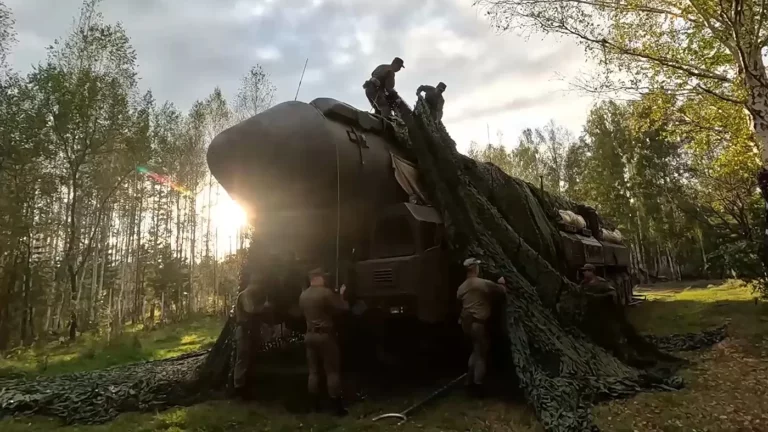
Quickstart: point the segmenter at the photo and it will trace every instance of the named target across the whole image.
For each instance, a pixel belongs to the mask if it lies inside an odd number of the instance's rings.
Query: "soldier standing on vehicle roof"
[[[334,414],[341,416],[347,415],[347,411],[344,407],[341,396],[340,353],[338,343],[338,339],[333,320],[335,315],[350,308],[344,297],[347,288],[342,284],[339,295],[325,285],[325,272],[319,268],[309,272],[310,286],[299,296],[299,306],[305,318],[307,327],[305,338],[306,352],[309,372],[308,383],[308,391],[313,400],[315,410],[320,409],[319,378],[321,368],[325,373],[328,393],[332,401]]]
[[[271,311],[271,305],[264,298],[255,277],[245,278],[250,279],[246,288],[238,294],[235,306],[235,318],[236,326],[235,331],[236,353],[236,360],[234,368],[234,382],[235,392],[241,397],[245,397],[247,389],[247,381],[253,348],[262,340],[260,332],[261,323],[266,314]],[[241,280],[241,289],[244,282]]]
[[[400,57],[395,57],[391,64],[382,64],[375,68],[371,74],[371,78],[363,84],[366,96],[374,109],[374,112],[385,117],[391,117],[392,113],[391,106],[399,103],[400,98],[397,92],[394,88],[395,84],[395,74],[405,67],[403,61]]]
[[[505,281],[503,277],[499,278],[497,283],[479,277],[481,260],[473,258],[468,258],[463,263],[467,273],[467,279],[458,287],[457,298],[461,303],[462,307],[460,322],[463,331],[470,339],[472,343],[472,353],[469,359],[467,382],[469,391],[480,397],[487,364],[487,358],[489,350],[489,338],[486,324],[491,314],[491,305],[496,297],[501,297],[506,295]]]
[[[444,98],[442,94],[446,90],[446,86],[443,82],[439,82],[436,88],[428,85],[423,85],[418,88],[416,92],[418,97],[423,91],[425,94],[424,98],[430,109],[431,115],[436,122],[441,121],[443,114]]]

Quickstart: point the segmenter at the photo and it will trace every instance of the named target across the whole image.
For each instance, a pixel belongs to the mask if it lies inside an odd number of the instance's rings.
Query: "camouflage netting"
[[[174,405],[182,405],[194,402],[195,398],[190,386],[197,368],[207,352],[197,352],[166,360],[138,363],[96,371],[37,378],[33,380],[0,380],[0,419],[5,415],[29,415],[36,414],[61,418],[67,423],[80,423],[89,424],[102,423],[113,419],[122,412],[155,410]]]
[[[698,333],[674,334],[665,336],[645,335],[646,339],[661,349],[669,351],[691,351],[711,346],[720,342],[727,337],[727,324]]]
[[[617,336],[628,346],[635,346],[656,366],[665,361],[670,366],[664,374],[630,367],[588,340],[574,325],[582,323],[582,314],[586,309],[586,300],[577,286],[565,279],[551,263],[558,258],[554,228],[546,219],[549,208],[566,206],[566,201],[554,202],[557,198],[537,192],[528,184],[499,172],[496,168],[478,163],[458,153],[455,144],[446,131],[431,120],[426,106],[421,98],[412,112],[406,105],[399,108],[403,124],[397,128],[401,144],[411,149],[418,162],[423,181],[435,205],[442,210],[455,259],[474,256],[484,261],[486,271],[495,277],[503,274],[508,284],[507,326],[513,363],[522,388],[545,429],[549,431],[575,431],[596,430],[591,413],[591,404],[602,398],[629,396],[644,389],[669,389],[681,387],[682,381],[670,373],[678,359],[660,352],[639,336],[618,312],[603,314],[602,324],[617,329]],[[527,241],[537,242],[538,253]],[[550,201],[548,208],[541,205]]]
[[[235,319],[231,316],[226,323],[205,361],[198,368],[194,387],[196,391],[203,392],[228,386],[232,383],[232,375],[234,368],[236,351],[235,328]],[[303,342],[303,334],[290,331],[290,335],[273,338],[254,348],[252,361],[258,364],[261,355],[280,350]]]

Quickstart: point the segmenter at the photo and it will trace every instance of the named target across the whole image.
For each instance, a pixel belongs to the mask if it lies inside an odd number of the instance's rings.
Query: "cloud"
[[[463,112],[459,115],[455,115],[446,119],[446,121],[457,120],[474,120],[509,111],[518,111],[550,104],[553,98],[553,92],[538,94],[534,96],[524,96],[515,98],[501,104],[475,108]]]
[[[260,60],[267,61],[272,61],[280,59],[283,56],[279,49],[273,46],[268,46],[256,49],[256,55]]]
[[[293,99],[305,60],[310,58],[299,97],[306,102],[317,97],[332,97],[366,110],[369,106],[360,87],[374,67],[400,55],[407,67],[397,75],[397,88],[408,102],[415,100],[415,89],[420,85],[446,81],[446,122],[451,133],[463,140],[477,133],[485,140],[485,130],[469,131],[467,124],[484,120],[497,122],[507,136],[516,136],[520,112],[532,112],[565,85],[552,79],[557,72],[571,77],[584,62],[583,50],[570,41],[524,39],[512,35],[496,35],[469,0],[297,0],[145,0],[104,0],[101,7],[107,22],[121,21],[138,53],[141,84],[152,89],[156,98],[169,100],[186,110],[198,99],[203,99],[218,85],[230,97],[236,92],[241,77],[256,63],[263,65],[277,87],[277,101]],[[45,58],[45,46],[68,32],[81,0],[4,0],[14,13],[20,42],[10,60],[16,68],[24,71]],[[569,127],[578,127],[585,114],[573,112],[572,106],[549,105],[535,126],[562,117]],[[456,140],[462,148],[469,144]],[[587,106],[583,99],[577,106]]]

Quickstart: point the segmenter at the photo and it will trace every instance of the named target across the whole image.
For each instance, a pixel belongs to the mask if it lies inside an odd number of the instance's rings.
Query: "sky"
[[[440,81],[447,83],[443,121],[461,151],[466,153],[471,141],[499,143],[498,132],[503,133],[502,143],[508,147],[516,146],[521,132],[525,127],[541,127],[551,119],[579,134],[592,101],[569,90],[569,83],[589,67],[582,49],[572,41],[534,35],[528,39],[512,34],[497,34],[470,0],[103,0],[99,6],[107,23],[121,22],[137,51],[141,90],[151,89],[156,100],[173,102],[179,109],[187,111],[195,101],[205,99],[217,85],[229,99],[235,96],[241,79],[254,64],[261,64],[277,88],[276,103],[294,99],[305,60],[308,64],[298,98],[306,103],[318,97],[331,97],[365,110],[371,109],[361,86],[375,67],[398,56],[404,59],[405,68],[396,75],[396,88],[408,104],[416,102],[415,90],[422,84],[436,85]],[[9,60],[14,69],[25,73],[46,58],[46,47],[68,33],[83,1],[79,0],[1,0],[13,11],[19,40]],[[245,218],[223,189],[214,211],[220,256],[227,252]]]
[[[404,59],[405,68],[397,74],[396,88],[407,103],[414,104],[416,87],[446,82],[444,122],[461,152],[466,152],[471,140],[486,144],[490,132],[491,142],[498,143],[497,131],[502,131],[505,146],[515,146],[520,132],[527,127],[541,127],[551,119],[579,134],[592,100],[569,90],[568,83],[589,67],[582,49],[572,41],[534,35],[527,39],[513,34],[498,34],[470,0],[103,0],[100,8],[107,22],[122,22],[137,52],[142,90],[151,89],[157,101],[169,100],[185,111],[198,99],[203,99],[218,85],[230,99],[236,92],[241,78],[253,64],[261,64],[277,87],[276,102],[294,99],[305,60],[309,60],[298,98],[306,103],[317,97],[332,97],[367,111],[370,107],[361,87],[375,67],[398,56]],[[16,70],[26,71],[45,58],[47,46],[68,32],[82,2],[78,0],[2,0],[13,10],[19,40],[9,61]]]

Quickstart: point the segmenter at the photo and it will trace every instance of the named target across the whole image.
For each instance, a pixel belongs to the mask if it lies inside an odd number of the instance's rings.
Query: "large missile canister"
[[[292,101],[279,104],[221,132],[211,143],[207,153],[207,161],[211,172],[233,199],[245,209],[251,222],[267,248],[275,252],[292,251],[301,257],[311,259],[334,254],[337,234],[337,213],[339,218],[340,255],[347,256],[354,247],[358,258],[365,254],[363,241],[372,226],[377,210],[408,199],[395,178],[391,153],[403,156],[393,145],[395,141],[385,128],[382,119],[333,99],[321,98],[308,103]]]

